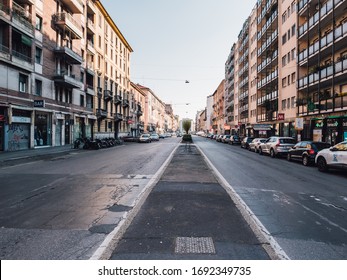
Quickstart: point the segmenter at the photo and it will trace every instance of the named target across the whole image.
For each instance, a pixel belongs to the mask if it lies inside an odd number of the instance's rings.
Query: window
[[[295,97],[291,97],[291,107],[294,108],[295,106]]]
[[[24,93],[27,92],[28,76],[21,74],[19,74],[19,91]]]
[[[294,47],[291,51],[291,58],[292,60],[296,59],[296,50]]]
[[[282,67],[286,65],[286,55],[282,57]]]
[[[84,100],[84,95],[80,95],[80,106],[83,107],[84,107],[85,99]]]
[[[284,45],[287,41],[287,33],[283,35],[282,38],[282,45]]]
[[[282,86],[283,88],[287,86],[287,78],[286,77],[282,79]]]
[[[294,24],[291,29],[292,36],[295,36],[296,32],[296,25]]]
[[[99,48],[101,48],[101,36],[99,34]]]
[[[290,98],[287,98],[287,109],[290,109]]]
[[[35,58],[35,63],[40,64],[42,64],[42,49],[38,47],[36,47]]]
[[[294,83],[296,79],[296,74],[294,71],[291,75],[292,84],[293,83]]]
[[[285,110],[286,108],[286,99],[282,100],[282,110]]]
[[[287,17],[287,13],[285,11],[282,15],[282,23],[284,23],[285,22]]]
[[[35,80],[35,94],[38,96],[42,96],[42,81],[40,80]]]
[[[42,31],[42,18],[40,16],[36,15],[36,22],[35,26],[36,30],[41,31]]]

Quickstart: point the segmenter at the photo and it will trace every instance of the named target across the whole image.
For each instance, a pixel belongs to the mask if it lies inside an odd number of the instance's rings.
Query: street
[[[347,259],[347,222],[346,218],[347,204],[347,174],[343,171],[333,171],[329,173],[320,173],[316,167],[304,167],[301,163],[289,162],[285,158],[275,159],[240,148],[240,144],[235,146],[219,143],[209,139],[196,137],[193,142],[199,146],[212,163],[257,217],[291,259]]]
[[[40,160],[25,160],[14,165],[3,165],[0,169],[0,205],[2,210],[0,216],[0,233],[1,259],[89,259],[99,247],[107,236],[123,218],[125,212],[132,208],[138,196],[153,176],[164,163],[181,139],[173,137],[150,143],[127,143],[123,146],[93,151],[72,151],[67,154]],[[208,158],[220,173],[246,204],[291,259],[347,259],[347,222],[346,218],[347,202],[347,175],[342,171],[335,171],[328,173],[320,173],[316,167],[304,167],[300,163],[288,162],[284,159],[275,159],[242,149],[239,145],[233,146],[220,143],[201,137],[193,137],[194,142]]]
[[[68,154],[43,160],[33,161],[24,160],[13,166],[5,166],[0,169],[1,192],[0,199],[1,212],[0,217],[0,235],[1,259],[89,259],[100,245],[108,233],[112,231],[122,218],[124,213],[131,208],[138,195],[165,161],[178,142],[177,137],[149,144],[129,143],[123,146],[93,151],[72,151]]]

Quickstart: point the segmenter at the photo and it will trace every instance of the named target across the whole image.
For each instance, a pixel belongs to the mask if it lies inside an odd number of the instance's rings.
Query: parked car
[[[301,161],[304,166],[307,166],[314,163],[315,162],[315,158],[318,152],[322,150],[330,147],[330,144],[322,142],[308,141],[303,141],[299,142],[288,151],[287,158],[288,161],[295,160]]]
[[[139,138],[139,142],[142,143],[151,143],[151,138],[150,134],[141,134]]]
[[[159,134],[159,138],[161,139],[165,139],[166,138],[165,134]]]
[[[224,135],[222,139],[222,142],[227,144],[231,141],[230,140],[231,135]]]
[[[156,133],[152,133],[150,136],[152,141],[159,141],[159,135]]]
[[[340,168],[347,169],[347,141],[343,141],[345,142],[341,142],[330,148],[319,151],[315,159],[315,162],[317,166],[319,171],[324,172],[328,171],[330,167],[331,168]]]
[[[217,142],[222,142],[222,139],[224,135],[220,134],[222,135],[218,135],[218,137],[216,139]]]
[[[259,147],[259,154],[263,155],[264,154],[268,154],[272,157],[287,155],[289,149],[293,147],[296,143],[295,139],[291,137],[284,137],[274,136],[269,138],[265,141],[266,142],[260,144]]]
[[[241,144],[241,140],[239,136],[237,135],[232,135],[230,138],[229,144],[233,145],[236,144]]]
[[[241,142],[241,148],[244,148],[249,150],[249,144],[253,141],[254,137],[244,137]]]
[[[256,138],[250,143],[249,144],[249,150],[252,151],[256,152],[257,154],[259,151],[259,146],[260,144],[265,142],[268,139],[264,138]]]

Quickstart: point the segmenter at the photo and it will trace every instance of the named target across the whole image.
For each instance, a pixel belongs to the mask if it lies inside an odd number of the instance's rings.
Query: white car
[[[152,140],[150,134],[141,134],[139,140],[137,140],[141,143],[151,143]]]
[[[315,159],[315,162],[317,166],[319,171],[324,172],[328,170],[330,168],[346,168],[347,170],[347,141],[346,141],[339,143],[332,147],[327,149],[321,150],[317,155]]]

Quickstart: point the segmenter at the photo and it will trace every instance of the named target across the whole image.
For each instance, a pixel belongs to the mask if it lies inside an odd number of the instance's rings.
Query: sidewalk
[[[248,225],[243,218],[228,194],[218,182],[199,151],[194,145],[180,145],[163,175],[151,192],[120,240],[110,259],[157,259],[235,259],[239,260],[246,259],[269,259],[268,255]]]
[[[14,162],[21,160],[32,159],[37,159],[43,157],[48,157],[54,155],[62,154],[66,154],[70,152],[78,151],[71,148],[71,144],[67,145],[54,147],[49,147],[30,149],[16,151],[6,152],[8,151],[2,152],[0,152],[0,165],[3,165],[7,163]]]

